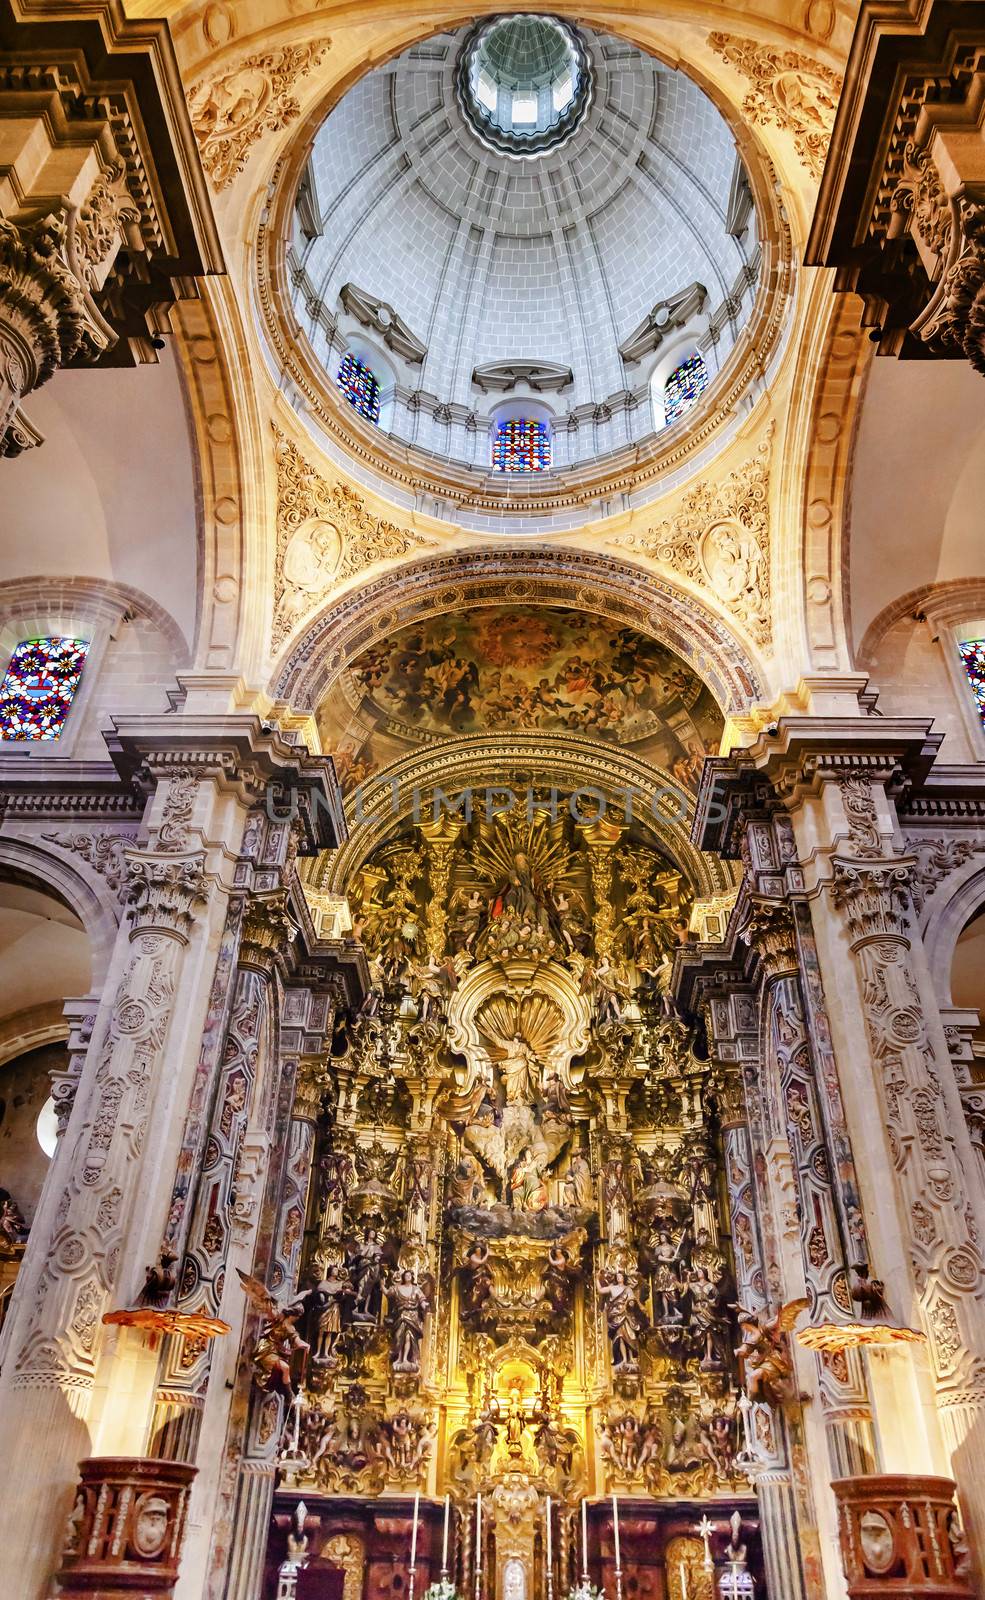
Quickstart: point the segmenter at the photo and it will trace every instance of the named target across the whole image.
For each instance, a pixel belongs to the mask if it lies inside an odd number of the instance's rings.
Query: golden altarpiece
[[[414,1540],[417,1594],[444,1575],[462,1593],[477,1594],[476,1527],[481,1594],[528,1600],[590,1580],[613,1587],[617,1562],[612,1501],[634,1566],[660,1567],[669,1600],[708,1600],[718,1582],[698,1527],[715,1530],[716,1553],[748,1547],[729,1570],[763,1589],[750,1469],[783,1465],[778,1413],[743,1394],[737,1352],[761,1331],[742,1321],[741,1289],[763,1290],[754,1217],[739,1208],[745,1251],[737,1272],[730,1243],[726,1167],[737,1197],[748,1181],[748,1150],[728,1115],[698,1019],[680,1016],[666,992],[675,948],[687,934],[692,891],[641,822],[575,821],[569,811],[533,801],[508,813],[447,814],[406,826],[377,848],[347,887],[354,929],[369,957],[372,986],[358,1017],[338,1028],[327,1063],[298,1299],[278,1309],[257,1350],[254,1434],[284,1427],[265,1593],[287,1600],[323,1566],[346,1570],[352,1593],[387,1593]],[[408,1518],[413,1495],[419,1495],[420,1537]],[[451,1513],[448,1534],[439,1526],[445,1496]]]

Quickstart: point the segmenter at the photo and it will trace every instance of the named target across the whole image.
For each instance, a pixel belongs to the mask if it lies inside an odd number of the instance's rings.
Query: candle
[[[621,1559],[619,1525],[617,1501],[616,1493],[613,1493],[612,1498],[614,1542],[615,1567],[618,1573],[621,1569]]]
[[[549,1494],[546,1498],[546,1562],[548,1575],[550,1575],[552,1568],[552,1504]]]
[[[482,1532],[481,1493],[477,1493],[476,1500],[476,1540],[475,1563],[475,1593],[478,1600],[481,1589]]]
[[[688,1600],[687,1575],[685,1564],[682,1559],[679,1565],[680,1579],[681,1600]]]
[[[587,1517],[587,1500],[583,1496],[581,1504],[582,1546],[582,1569],[584,1577],[587,1583],[588,1576]]]
[[[444,1505],[443,1547],[442,1552],[442,1577],[447,1573],[448,1559],[449,1526],[450,1508],[450,1495],[446,1493]]]
[[[412,1538],[410,1562],[410,1568],[413,1572],[416,1567],[416,1556],[418,1536],[419,1506],[419,1491],[415,1491],[414,1504]]]

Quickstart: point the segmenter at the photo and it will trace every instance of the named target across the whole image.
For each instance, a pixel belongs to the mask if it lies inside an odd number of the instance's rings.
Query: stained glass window
[[[665,422],[669,424],[684,414],[695,404],[708,382],[707,368],[700,354],[694,354],[676,367],[666,381],[664,392],[664,404]]]
[[[497,424],[493,441],[492,465],[495,471],[518,473],[549,470],[551,463],[551,444],[548,426],[544,422],[520,418]]]
[[[963,665],[974,695],[983,725],[985,725],[985,638],[963,642],[959,644]]]
[[[341,362],[337,377],[337,383],[344,396],[359,414],[372,423],[378,423],[380,414],[380,384],[375,374],[349,351]]]
[[[80,681],[89,645],[87,640],[46,637],[23,641],[15,647],[0,688],[0,737],[4,740],[53,740],[59,737]]]

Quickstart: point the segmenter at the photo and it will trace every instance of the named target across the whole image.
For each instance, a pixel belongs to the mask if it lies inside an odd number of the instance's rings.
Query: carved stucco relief
[[[678,572],[696,584],[711,591],[735,620],[745,627],[758,644],[767,646],[771,643],[769,481],[775,423],[771,424],[754,454],[719,482],[704,481],[685,495],[675,515],[648,529],[618,536],[612,543],[637,552]]]
[[[742,113],[754,124],[775,126],[792,135],[799,160],[814,178],[820,179],[841,86],[841,76],[822,63],[795,50],[782,50],[760,41],[715,31],[707,39],[712,49],[752,84],[742,103]]]
[[[247,56],[236,66],[199,81],[189,92],[189,107],[205,170],[217,191],[226,188],[245,168],[253,147],[264,133],[285,128],[300,116],[301,105],[294,91],[296,83],[320,63],[332,43],[328,39]]]
[[[346,484],[326,482],[287,437],[274,426],[277,470],[277,541],[275,554],[273,648],[277,650],[298,624],[336,584],[377,562],[435,547],[435,541],[372,515],[359,495]]]

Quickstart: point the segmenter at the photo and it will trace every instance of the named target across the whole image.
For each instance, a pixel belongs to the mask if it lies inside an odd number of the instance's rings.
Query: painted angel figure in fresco
[[[293,1400],[299,1385],[303,1382],[309,1345],[298,1333],[296,1323],[305,1312],[305,1302],[300,1300],[281,1306],[261,1281],[237,1269],[245,1293],[252,1307],[261,1313],[265,1320],[260,1336],[254,1348],[252,1358],[254,1371],[263,1388],[269,1391],[282,1393],[288,1401]],[[296,1383],[294,1373],[295,1366],[298,1370]]]
[[[809,1300],[798,1298],[780,1307],[773,1317],[735,1305],[741,1336],[736,1352],[746,1392],[751,1401],[777,1407],[790,1399],[793,1368],[785,1336],[794,1326],[801,1311],[808,1308]]]

